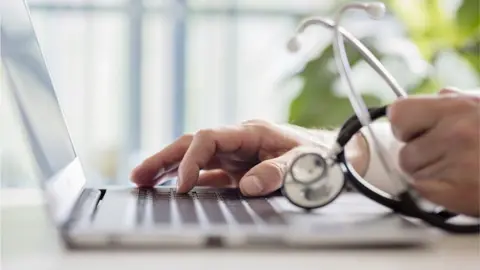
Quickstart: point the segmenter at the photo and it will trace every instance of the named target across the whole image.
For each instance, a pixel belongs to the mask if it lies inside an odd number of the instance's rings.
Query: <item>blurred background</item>
[[[288,122],[306,127],[325,128],[339,126],[352,112],[346,94],[346,85],[339,79],[333,59],[331,43],[332,33],[320,26],[309,28],[304,37],[302,50],[294,55],[286,50],[286,43],[300,20],[311,15],[331,18],[340,5],[352,1],[328,0],[27,0],[35,27],[75,145],[91,182],[109,184],[129,184],[129,171],[144,158],[161,149],[183,133],[230,124],[236,124],[247,119],[258,118],[280,123]],[[434,92],[447,85],[479,92],[480,82],[479,46],[480,42],[479,0],[390,0],[386,2],[389,13],[380,21],[373,21],[361,12],[350,12],[343,25],[370,48],[404,88],[412,94]],[[9,101],[9,94],[2,91],[0,134],[2,144],[1,187],[28,187],[36,184],[27,167],[29,149],[22,139],[22,129]],[[384,82],[347,46],[354,73],[355,84],[370,105],[390,103],[395,98]]]

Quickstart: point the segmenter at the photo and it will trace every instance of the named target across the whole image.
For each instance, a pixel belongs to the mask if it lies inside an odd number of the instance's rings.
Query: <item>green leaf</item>
[[[290,108],[289,123],[310,128],[328,128],[337,127],[353,114],[353,110],[347,97],[338,96],[333,90],[334,84],[338,77],[338,71],[330,69],[330,64],[334,62],[333,46],[328,46],[319,57],[309,62],[298,76],[304,78],[304,86],[300,93],[291,103]],[[346,46],[347,54],[352,67],[361,60],[360,54],[350,46]],[[380,105],[379,99],[373,96],[364,96],[367,106]]]
[[[478,39],[468,42],[466,45],[459,49],[457,49],[457,51],[472,67],[480,76],[480,36],[476,38]]]
[[[477,72],[480,76],[480,58],[478,54],[475,55],[471,54],[465,54],[467,55],[463,55],[463,56]]]
[[[464,0],[463,2],[457,11],[456,16],[456,21],[458,25],[458,29],[463,37],[469,37],[476,34],[480,31],[480,0]]]
[[[408,90],[410,94],[429,94],[437,92],[441,87],[437,81],[430,77],[425,77],[417,86],[412,89]]]
[[[455,23],[446,13],[442,8],[441,1],[437,0],[413,0],[409,1],[401,0],[388,0],[389,8],[405,27],[408,35],[417,46],[423,57],[429,62],[438,51],[450,48],[463,41],[459,36],[458,30]]]
[[[384,0],[397,19],[399,19],[405,28],[408,36],[416,45],[425,60],[429,62],[432,66],[436,68],[436,57],[443,51],[455,51],[467,61],[480,74],[480,37],[479,0],[463,0],[456,14],[453,18],[446,13],[441,4],[442,0]],[[339,77],[336,68],[330,68],[333,61],[333,50],[331,46],[326,48],[318,58],[311,60],[297,76],[304,80],[304,87],[291,104],[289,122],[295,124],[307,127],[322,128],[336,127],[353,114],[353,110],[347,97],[339,96],[334,92],[334,84]],[[417,86],[409,87],[408,92],[412,94],[434,93],[442,87],[436,77],[425,77]],[[347,45],[347,51],[352,67],[361,60],[360,55]],[[379,99],[373,96],[363,96],[368,106],[380,105]],[[377,52],[372,51],[380,59]]]

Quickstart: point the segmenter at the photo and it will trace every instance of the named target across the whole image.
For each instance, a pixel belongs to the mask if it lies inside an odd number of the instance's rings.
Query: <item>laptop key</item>
[[[153,194],[152,199],[153,197],[153,219],[155,224],[170,224],[171,220],[171,196],[170,191],[153,190],[152,192]]]
[[[273,225],[285,225],[286,223],[285,219],[280,215],[266,199],[262,198],[256,198],[254,199],[250,199],[246,200],[251,209],[262,219],[265,223]]]
[[[174,199],[177,206],[180,217],[181,223],[190,224],[198,224],[199,222],[194,202],[194,199],[191,194],[179,194],[175,193],[174,195]]]
[[[136,221],[137,225],[139,225],[143,224],[145,215],[145,209],[147,201],[147,197],[151,196],[150,195],[150,191],[147,189],[140,188],[138,191],[137,198],[136,217]]]
[[[242,202],[240,195],[236,192],[229,191],[227,192],[223,192],[219,193],[219,197],[223,201],[225,205],[236,221],[240,224],[244,225],[249,224],[253,224],[255,223],[253,219],[248,212],[246,208]]]
[[[225,216],[224,216],[219,204],[217,195],[213,192],[197,192],[196,195],[197,195],[197,199],[199,202],[206,216],[209,223],[218,225],[219,224],[227,224],[227,222]]]

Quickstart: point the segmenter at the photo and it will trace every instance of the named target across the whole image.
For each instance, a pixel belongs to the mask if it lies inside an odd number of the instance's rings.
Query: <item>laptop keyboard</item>
[[[150,198],[152,201],[152,209],[153,222],[157,224],[170,223],[171,221],[171,196],[170,192],[167,192],[155,190],[150,190],[146,192],[153,194]],[[137,198],[140,200],[142,198]]]
[[[130,200],[130,204],[134,204],[134,209],[129,208],[130,214],[133,209],[134,224],[137,226],[145,225],[162,226],[174,224],[181,225],[229,225],[233,224],[244,225],[259,225],[263,224],[282,225],[286,224],[284,218],[277,212],[266,198],[251,198],[242,196],[240,192],[235,190],[195,190],[185,194],[177,194],[175,189],[134,189],[125,194],[125,191],[112,191],[108,190],[95,220],[104,222],[113,223],[112,217],[118,217],[118,214],[112,214],[113,210],[123,212],[115,206],[114,210],[112,203],[109,198],[112,198],[115,204],[119,202],[119,198],[123,197],[123,209],[127,209],[126,201]],[[115,222],[120,222],[119,218]],[[126,220],[125,216],[121,219]]]
[[[172,196],[177,206],[179,216],[182,223],[189,224],[198,224],[199,222],[198,214],[197,213],[193,199],[194,199],[194,192],[192,195],[186,194],[178,194],[174,193],[173,196]]]
[[[227,208],[234,218],[239,224],[253,224],[254,222],[252,216],[247,212],[247,208],[245,206],[242,202],[240,195],[236,192],[224,192],[226,193],[219,194],[219,199],[223,201]]]
[[[195,196],[201,206],[206,217],[209,222],[216,225],[222,224],[226,224],[227,220],[223,214],[220,206],[218,200],[218,195],[214,192],[205,192],[203,193],[195,193]]]

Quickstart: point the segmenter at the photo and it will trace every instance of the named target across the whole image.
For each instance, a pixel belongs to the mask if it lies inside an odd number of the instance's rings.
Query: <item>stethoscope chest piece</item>
[[[345,182],[343,171],[337,162],[327,159],[320,154],[315,152],[308,152],[300,155],[291,162],[284,178],[282,190],[283,194],[291,203],[304,209],[310,210],[322,207],[333,201],[342,192]]]

